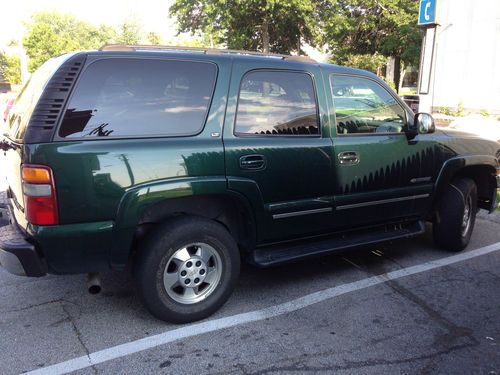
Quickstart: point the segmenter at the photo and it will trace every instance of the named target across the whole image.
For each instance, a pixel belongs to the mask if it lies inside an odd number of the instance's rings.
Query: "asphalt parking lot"
[[[78,374],[112,373],[225,374],[332,373],[353,374],[500,374],[500,223],[478,218],[471,245],[458,256],[434,248],[429,233],[413,239],[310,260],[270,269],[257,269],[245,265],[235,293],[226,305],[212,317],[194,325],[176,326],[153,319],[138,301],[130,275],[126,273],[110,273],[103,276],[103,292],[96,296],[86,293],[84,275],[68,276],[50,276],[34,279],[12,276],[0,268],[0,373],[13,374],[37,370],[41,373],[53,374],[77,369]]]

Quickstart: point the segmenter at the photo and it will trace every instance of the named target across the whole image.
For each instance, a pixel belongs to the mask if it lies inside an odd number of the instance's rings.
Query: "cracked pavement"
[[[500,374],[500,252],[495,252],[458,263],[342,295],[281,316],[184,339],[77,371],[78,374],[118,373],[139,374],[149,373],[182,374],[308,374],[312,373],[365,374]],[[179,327],[153,319],[139,302],[130,274],[113,272],[103,275],[103,293],[96,296],[86,293],[85,275],[55,276],[34,279],[12,276],[0,268],[0,373],[8,375],[28,371]],[[304,261],[269,269],[258,269],[244,265],[237,289],[226,305],[210,319],[233,315],[281,303],[320,290],[449,256],[448,252],[434,248],[429,229],[426,234],[415,238]],[[468,251],[500,241],[500,224],[481,215],[477,222]]]
[[[399,374],[500,374],[500,251],[343,295],[282,316],[193,337],[77,371],[82,374],[113,373],[145,373],[276,374],[280,373]],[[103,275],[103,293],[94,297],[85,291],[85,275],[52,276],[36,279],[17,277],[0,270],[0,366],[2,374],[17,374],[179,327],[153,319],[140,304],[130,275],[126,273],[111,273]],[[213,318],[222,317],[278,304],[319,290],[448,256],[447,252],[434,248],[429,233],[416,238],[300,262],[270,269],[260,269],[244,266],[239,284],[232,298]],[[469,250],[500,241],[500,224],[479,218]]]

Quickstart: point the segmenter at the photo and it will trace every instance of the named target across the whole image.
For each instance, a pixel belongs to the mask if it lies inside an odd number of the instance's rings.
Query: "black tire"
[[[202,218],[185,216],[177,218],[160,226],[150,234],[140,247],[135,266],[135,274],[139,293],[147,309],[158,319],[174,323],[187,323],[202,319],[214,313],[225,303],[233,291],[239,275],[240,267],[240,257],[237,245],[233,238],[225,227],[214,221]],[[173,262],[172,258],[180,248],[191,249],[188,244],[200,243],[215,251],[218,255],[218,261],[221,265],[220,279],[213,283],[213,291],[202,300],[198,302],[184,303],[176,300],[170,296],[175,294],[172,287],[168,293],[164,281],[165,270]],[[180,277],[180,270],[175,270],[176,274]],[[178,285],[182,290],[185,285]],[[183,298],[181,292],[178,298]],[[207,265],[207,278],[209,273]]]
[[[462,250],[468,245],[474,226],[477,209],[477,188],[475,183],[472,179],[466,178],[459,178],[450,183],[444,192],[438,204],[437,220],[433,225],[433,235],[435,243],[439,246],[448,250],[457,252]],[[469,218],[468,225],[464,225],[466,216]],[[466,215],[466,207],[470,214]]]

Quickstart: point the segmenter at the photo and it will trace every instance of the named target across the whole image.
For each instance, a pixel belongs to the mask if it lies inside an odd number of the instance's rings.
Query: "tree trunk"
[[[301,55],[301,34],[299,29],[299,32],[297,44],[297,55]]]
[[[270,52],[269,39],[269,22],[267,18],[265,18],[263,22],[262,29],[262,35],[263,51],[264,53],[268,53]]]
[[[401,74],[401,57],[399,56],[395,56],[394,61],[394,81],[396,92],[399,93],[400,84]]]

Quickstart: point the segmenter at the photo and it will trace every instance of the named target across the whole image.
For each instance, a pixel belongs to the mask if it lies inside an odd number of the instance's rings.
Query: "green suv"
[[[414,114],[383,81],[367,71],[314,62],[306,57],[258,54],[253,52],[165,47],[112,45],[93,51],[70,53],[48,60],[31,78],[18,97],[6,123],[6,131],[0,144],[7,171],[8,190],[5,204],[11,224],[0,228],[0,264],[13,274],[36,277],[51,274],[89,273],[97,292],[98,273],[132,266],[141,298],[152,314],[163,320],[180,323],[204,318],[216,311],[229,297],[238,278],[241,258],[257,266],[270,266],[301,258],[424,233],[426,220],[433,223],[434,240],[441,247],[458,252],[468,244],[478,208],[493,211],[496,207],[496,192],[500,185],[499,144],[463,134],[436,131],[430,114]]]

